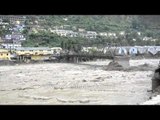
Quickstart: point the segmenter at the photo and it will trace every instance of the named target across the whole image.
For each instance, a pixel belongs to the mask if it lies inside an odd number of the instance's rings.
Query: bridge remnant
[[[120,65],[125,69],[130,67],[130,66],[129,62],[130,58],[129,56],[114,56],[113,61],[114,62],[116,62]]]

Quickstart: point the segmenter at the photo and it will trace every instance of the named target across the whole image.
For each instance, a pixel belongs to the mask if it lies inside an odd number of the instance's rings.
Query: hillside
[[[119,43],[122,45],[160,45],[160,32],[159,28],[160,24],[159,19],[160,21],[160,16],[154,15],[146,15],[148,16],[140,15],[142,16],[136,15],[30,15],[26,16],[26,21],[25,23],[26,27],[23,33],[27,38],[27,40],[21,44],[24,46],[60,46],[62,45],[62,41],[66,43],[66,44],[74,42],[75,43],[79,44],[79,41],[84,44],[87,43],[92,43],[93,45],[99,43],[110,42]],[[78,32],[79,29],[85,29],[85,31],[93,31],[97,32],[97,34],[102,32],[111,33],[115,33],[117,37],[109,37],[99,36],[99,35],[94,39],[91,40],[86,38],[78,37],[61,37],[56,34],[49,32],[52,30],[57,29],[71,30],[74,32]],[[124,37],[118,34],[123,31],[125,32],[125,33]],[[0,34],[4,33],[1,28]],[[140,35],[137,34],[139,31]]]
[[[101,15],[58,15],[60,16],[56,15],[52,16],[44,15],[46,16],[28,16],[28,19],[33,20],[38,20],[40,25],[42,25],[50,27],[58,26],[63,25],[69,25],[73,27],[74,25],[77,28],[83,28],[89,31],[97,31],[101,32],[108,31],[112,31],[125,30],[131,27],[132,27],[132,21],[138,17],[136,16],[126,16],[122,15],[122,16],[111,15],[107,16]]]
[[[84,28],[89,31],[97,31],[101,32],[108,31],[115,31],[132,29],[139,30],[144,30],[144,28],[151,29],[154,27],[158,27],[160,24],[159,19],[160,21],[160,16],[156,15],[116,15],[51,15],[35,16],[31,15],[33,16],[27,16],[31,21],[36,20],[38,20],[40,25],[48,26],[50,27],[64,25],[69,25],[74,26],[77,28]]]

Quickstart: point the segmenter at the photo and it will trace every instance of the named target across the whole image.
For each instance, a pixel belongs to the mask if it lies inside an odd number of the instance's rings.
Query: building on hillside
[[[88,31],[84,32],[79,32],[79,36],[85,38],[91,38],[89,39],[96,38],[97,37],[97,33],[94,31]]]
[[[21,47],[21,44],[17,44],[9,43],[11,44],[7,43],[3,43],[1,44],[3,48],[11,50],[16,48]]]
[[[81,28],[78,28],[78,32],[85,32],[85,29]]]
[[[82,52],[87,53],[91,53],[95,51],[98,51],[98,48],[96,47],[82,47],[81,53]]]
[[[108,35],[109,34],[105,32],[101,32],[100,31],[99,36],[102,36],[107,37]]]
[[[61,51],[62,53],[62,48],[60,47],[52,47],[51,50],[52,51],[54,55],[60,55]]]
[[[108,36],[111,37],[116,37],[116,33],[108,33]]]
[[[66,36],[71,37],[78,37],[78,33],[76,32],[71,32],[66,34],[68,35]]]
[[[60,36],[69,37],[77,37],[78,35],[78,33],[76,32],[71,31],[73,30],[51,30],[51,29],[49,30],[53,33],[55,33]]]
[[[121,31],[120,33],[119,31],[119,35],[124,36],[125,35],[125,31]]]
[[[21,41],[25,41],[26,39],[24,35],[20,34],[8,34],[4,36],[3,39],[4,43],[20,43]]]
[[[3,21],[8,20],[10,24],[16,24],[18,20],[20,23],[24,23],[26,19],[26,17],[21,15],[0,15],[0,19]]]
[[[18,41],[17,40],[19,41],[23,41],[27,39],[23,36],[25,35],[19,34],[12,34],[11,37],[11,39]]]
[[[86,33],[87,37],[88,38],[96,38],[97,37],[97,33],[94,31],[87,31],[87,35]]]

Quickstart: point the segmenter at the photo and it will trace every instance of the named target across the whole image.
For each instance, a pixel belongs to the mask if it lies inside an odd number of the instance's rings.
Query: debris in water
[[[123,66],[121,65],[117,62],[112,61],[112,62],[109,63],[106,70],[124,70]]]
[[[125,68],[117,62],[113,61],[108,64],[106,69],[104,70],[115,71],[113,70],[117,71],[115,70],[122,71],[152,71],[156,68],[155,67],[151,65],[146,63],[142,65],[135,66],[131,66],[127,68]]]
[[[88,81],[84,79],[83,81],[82,79],[82,82],[86,82]]]

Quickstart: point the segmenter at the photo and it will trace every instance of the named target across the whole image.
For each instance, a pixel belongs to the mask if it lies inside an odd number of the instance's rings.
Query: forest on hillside
[[[26,17],[26,21],[25,23],[26,27],[23,33],[27,38],[28,39],[21,44],[24,46],[62,46],[62,44],[84,44],[88,43],[89,44],[94,45],[98,43],[103,44],[107,42],[112,43],[119,43],[122,45],[160,45],[160,16],[158,15],[27,15]],[[101,36],[97,36],[97,38],[92,40],[91,40],[84,38],[79,37],[75,38],[65,37],[61,37],[48,31],[50,29],[54,29],[55,26],[64,26],[62,25],[66,25],[70,26],[68,30],[76,31],[79,29],[77,28],[82,28],[86,30],[87,31],[96,31],[97,33],[102,32],[110,32],[115,33],[117,34],[117,38],[108,38]],[[31,32],[32,28],[35,24],[41,27],[47,31],[39,31],[38,33]],[[5,33],[5,34],[9,33],[5,27],[5,30],[1,29],[0,28],[0,33],[1,35]],[[146,41],[143,40],[144,37],[148,37],[152,39],[155,39],[155,41],[150,40]],[[125,31],[125,36],[119,36],[118,33],[122,31]],[[137,35],[137,31],[141,33],[141,36]],[[70,46],[72,45],[67,45]]]

